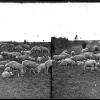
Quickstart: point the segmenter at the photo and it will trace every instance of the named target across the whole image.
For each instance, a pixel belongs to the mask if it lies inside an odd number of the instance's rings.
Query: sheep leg
[[[35,75],[35,70],[33,69],[32,70],[32,71]]]
[[[18,78],[19,76],[19,71],[18,73]]]
[[[40,73],[41,69],[42,68],[39,69],[38,67],[37,72]]]
[[[48,71],[49,67],[45,68],[48,70],[46,71],[48,76]]]
[[[35,74],[35,70],[32,68],[29,70]]]

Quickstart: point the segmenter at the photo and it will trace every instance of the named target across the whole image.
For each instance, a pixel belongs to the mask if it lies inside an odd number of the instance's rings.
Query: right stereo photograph
[[[77,40],[77,36],[76,34],[75,40],[70,40],[67,38],[62,37],[56,38],[57,37],[52,37],[51,41],[52,43],[52,57],[53,61],[52,72],[52,98],[55,99],[100,99],[100,41],[98,40]]]

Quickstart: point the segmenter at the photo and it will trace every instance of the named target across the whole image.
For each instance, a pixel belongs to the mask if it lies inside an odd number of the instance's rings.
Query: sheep
[[[74,56],[75,55],[75,51],[71,51],[71,56]]]
[[[29,51],[23,51],[22,49],[21,54],[25,55],[24,54],[30,55],[31,53],[30,49]]]
[[[70,57],[70,58],[75,61],[81,61],[85,60],[85,57],[81,54],[73,56]]]
[[[59,55],[53,55],[53,59],[55,60],[59,60],[58,57],[59,59]]]
[[[31,50],[31,52],[35,50],[41,50],[39,46],[34,46]]]
[[[20,56],[22,54],[19,52],[9,52],[10,55],[15,56]]]
[[[26,44],[21,44],[21,46],[22,46],[24,50],[29,50],[30,49],[30,45]]]
[[[1,54],[2,55],[4,59],[9,59],[9,54],[8,56],[9,53],[5,51],[1,52]]]
[[[53,65],[54,60],[50,60],[50,59],[46,61],[45,64],[47,71],[47,75],[48,73],[49,68]]]
[[[21,62],[25,60],[29,60],[29,56],[27,55],[22,55],[20,56],[16,56],[16,60],[21,63]]]
[[[82,53],[87,52],[90,50],[87,48],[81,50]]]
[[[50,52],[48,48],[46,47],[40,46],[41,52],[46,55],[49,54],[50,54]]]
[[[36,59],[30,56],[27,58],[32,61],[36,61],[34,60]]]
[[[100,60],[100,53],[96,53],[98,54],[93,54],[93,58],[96,60]]]
[[[6,71],[11,72],[13,70],[9,67],[7,67],[3,70]]]
[[[41,48],[39,46],[35,46],[31,49],[31,53],[30,56],[35,57],[42,56],[41,52]]]
[[[16,56],[20,56],[22,54],[18,52],[7,52],[3,51],[5,52],[1,52],[1,54],[4,58],[5,59],[11,59],[11,60],[15,59]]]
[[[41,64],[37,66],[37,72],[40,73],[42,69],[46,69],[45,63],[41,63]]]
[[[83,55],[86,59],[93,59],[93,52],[86,52],[81,54]]]
[[[64,59],[60,60],[56,62],[55,60],[56,63],[60,64]]]
[[[91,69],[91,71],[98,68],[96,66],[96,61],[94,60],[88,60],[85,62],[84,69],[84,70],[89,69]]]
[[[61,60],[67,58],[66,55],[55,55],[54,54],[53,59],[59,61],[57,60]]]
[[[6,45],[8,46],[8,51],[12,52],[14,49],[14,44],[10,44]]]
[[[67,66],[71,66],[75,65],[75,61],[70,58],[65,58],[67,59],[62,60],[60,64],[60,65]]]
[[[13,75],[13,73],[11,72],[6,71],[2,72],[1,76],[4,78],[7,78]]]
[[[2,60],[4,61],[0,61],[0,65],[4,65],[8,63],[9,62],[11,61],[8,60]]]
[[[59,54],[61,55],[67,55],[68,53],[63,52],[61,53]]]
[[[44,61],[51,60],[51,57],[49,56],[44,56]]]
[[[44,57],[44,56],[40,57],[37,57],[37,62],[40,63],[43,61]]]
[[[65,52],[61,53],[60,55],[64,55],[66,57],[64,58],[69,58],[71,56],[67,53],[63,53]]]
[[[0,46],[1,51],[8,51],[8,48],[6,44]]]
[[[0,70],[4,70],[5,66],[6,65],[1,64],[0,66]]]
[[[96,65],[97,68],[100,68],[100,62],[97,62]]]
[[[29,60],[25,60],[23,61],[22,62],[22,63],[25,67],[27,70],[32,71],[35,73],[36,69],[39,64],[35,62]]]
[[[31,53],[35,52],[36,54],[36,50],[37,51],[41,52],[41,48],[39,46],[35,46],[31,49]]]
[[[26,72],[25,67],[25,66],[15,61],[11,61],[5,65],[5,67],[9,67],[13,70],[17,70],[18,72],[18,78],[20,73],[22,77],[25,72]]]
[[[21,45],[17,45],[14,49],[15,49],[15,51],[19,52],[24,49],[23,48]]]
[[[61,52],[63,53],[68,53],[68,50],[64,50],[64,51]]]
[[[82,66],[86,63],[84,61],[77,61],[77,66]]]

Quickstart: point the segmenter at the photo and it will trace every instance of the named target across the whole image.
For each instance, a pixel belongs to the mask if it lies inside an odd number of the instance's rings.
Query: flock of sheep
[[[79,54],[77,54],[73,49],[70,53],[66,50],[65,50],[58,55],[53,55],[52,60],[50,56],[50,52],[48,48],[47,47],[39,46],[32,46],[34,47],[30,49],[32,50],[23,50],[16,52],[2,51],[0,54],[0,69],[2,69],[3,70],[1,74],[2,78],[14,76],[17,72],[18,77],[20,76],[24,76],[27,72],[37,74],[35,73],[40,73],[42,70],[42,68],[47,75],[49,71],[48,72],[49,68],[54,64],[52,63],[57,63],[61,65],[62,66],[67,66],[69,69],[70,65],[72,67],[76,66],[80,66],[82,67],[84,71],[89,70],[91,71],[96,70],[100,70],[100,49],[99,51],[100,46],[96,45],[94,46],[93,47],[93,51],[89,51],[89,49],[87,46],[84,50],[83,48]],[[37,55],[40,54],[40,56]],[[36,55],[36,57],[33,56]]]
[[[48,74],[48,70],[50,67],[51,65],[52,67],[52,62],[51,57],[48,56],[50,55],[47,55],[47,53],[50,54],[48,53],[50,53],[48,48],[41,46],[35,46],[30,50],[21,50],[21,52],[14,52],[2,51],[0,54],[0,69],[2,69],[3,70],[1,74],[2,77],[4,78],[14,76],[17,72],[18,77],[20,76],[24,76],[27,72],[37,74],[35,73],[40,73],[42,70],[43,68],[45,73],[46,71],[46,74]],[[39,53],[37,52],[44,53],[44,56],[40,56],[34,57],[34,53],[38,55],[37,53]],[[45,54],[46,53],[46,56]]]
[[[82,48],[80,53],[78,54],[76,54],[76,52],[74,50],[69,53],[67,50],[65,50],[58,55],[54,55],[53,58],[54,59],[56,63],[60,64],[62,66],[67,66],[68,68],[71,67],[73,68],[75,66],[81,66],[83,70],[84,71],[88,70],[92,71],[96,70],[100,70],[100,49],[99,51],[100,46],[96,45],[95,45],[93,46],[92,47],[92,51],[90,51],[88,47],[84,48],[85,49]]]

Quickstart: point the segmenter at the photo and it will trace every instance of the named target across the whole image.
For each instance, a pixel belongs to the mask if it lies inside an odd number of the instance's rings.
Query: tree
[[[82,44],[82,48],[85,49],[87,44],[85,43],[87,42],[83,42]]]
[[[26,40],[24,40],[24,44],[28,44],[28,41]]]
[[[78,35],[75,35],[75,38],[73,39],[77,40],[78,39]]]

